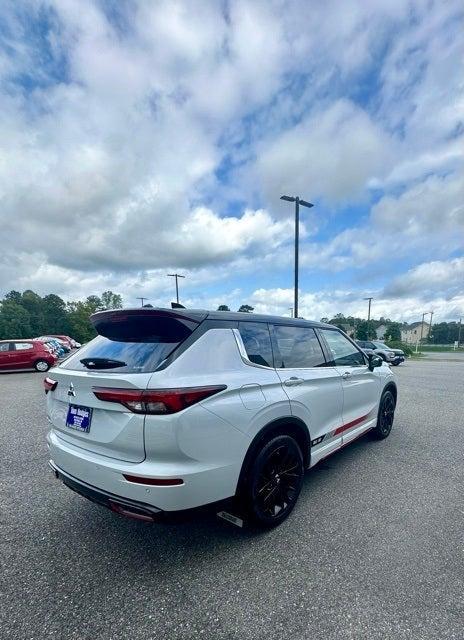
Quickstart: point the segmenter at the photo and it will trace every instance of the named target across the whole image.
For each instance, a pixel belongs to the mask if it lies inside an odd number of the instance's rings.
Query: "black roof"
[[[249,313],[245,312],[208,311],[208,319],[218,320],[237,321],[268,322],[267,323],[292,325],[299,326],[329,326],[333,328],[332,325],[328,325],[315,321],[302,318],[292,318],[285,316]]]
[[[199,323],[206,319],[218,321],[239,322],[247,321],[250,322],[261,322],[299,326],[328,327],[334,329],[333,325],[330,325],[302,318],[293,318],[282,316],[259,314],[243,312],[217,311],[211,311],[200,309],[182,309],[136,307],[138,308],[130,308],[104,311],[98,312],[91,317],[94,319],[100,319],[107,314],[122,315],[128,313],[131,315],[143,315],[160,314],[181,317],[195,321]]]

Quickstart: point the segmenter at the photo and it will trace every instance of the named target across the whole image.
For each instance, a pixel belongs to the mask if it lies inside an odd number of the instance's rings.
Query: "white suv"
[[[289,514],[297,500],[306,470],[370,429],[377,438],[387,438],[392,426],[398,392],[390,369],[378,356],[366,356],[352,340],[334,326],[298,319],[238,313],[144,308],[98,312],[91,319],[99,335],[50,372],[44,383],[47,394],[48,415],[51,426],[48,436],[52,470],[67,486],[90,499],[124,515],[154,521],[167,512],[179,511],[228,500],[236,522],[249,521],[262,526],[275,526]]]

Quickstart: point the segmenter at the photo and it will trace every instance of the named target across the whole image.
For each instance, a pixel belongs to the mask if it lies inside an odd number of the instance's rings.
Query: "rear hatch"
[[[169,356],[188,338],[206,315],[197,313],[189,316],[167,310],[141,309],[137,310],[122,310],[96,313],[91,319],[99,335],[49,373],[49,378],[57,382],[56,388],[48,393],[47,400],[49,417],[54,429],[63,440],[89,451],[124,461],[139,462],[145,459],[144,438],[145,415],[131,412],[123,404],[99,400],[94,392],[96,388],[113,389],[146,389],[153,372],[163,366]]]

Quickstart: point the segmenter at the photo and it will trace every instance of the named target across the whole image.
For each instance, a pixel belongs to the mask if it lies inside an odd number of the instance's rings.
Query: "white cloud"
[[[311,193],[311,197],[323,197],[333,200],[344,200],[359,197],[369,180],[384,174],[391,164],[395,141],[373,122],[367,113],[349,101],[339,99],[336,103],[327,105],[278,137],[262,149],[257,162],[257,172],[270,199],[276,199],[280,193]]]
[[[31,1],[26,11],[12,0],[4,6],[3,48],[0,43],[0,227],[3,241],[0,268],[0,289],[32,287],[43,293],[51,289],[71,298],[111,287],[129,298],[137,292],[170,300],[166,269],[189,269],[187,288],[203,285],[205,291],[190,300],[215,304],[216,296],[207,289],[222,280],[225,292],[236,287],[227,280],[239,273],[243,298],[253,286],[246,280],[291,267],[289,208],[274,206],[282,190],[298,191],[303,196],[330,204],[337,231],[328,241],[318,241],[315,230],[325,229],[314,210],[308,214],[310,237],[303,230],[302,268],[340,271],[381,264],[387,278],[392,261],[413,253],[415,262],[445,260],[463,250],[462,217],[462,182],[457,173],[463,156],[458,124],[462,118],[459,22],[451,20],[459,9],[459,2],[406,3],[399,0],[329,2],[256,3],[244,0],[188,2],[170,1],[107,4],[89,0]],[[368,204],[373,188],[386,191],[365,220],[335,220],[339,204]],[[38,18],[42,29],[33,29]]]
[[[392,297],[403,297],[413,295],[420,295],[424,300],[433,299],[437,294],[443,297],[452,298],[462,292],[464,285],[464,257],[443,261],[434,261],[421,264],[408,271],[407,273],[394,279],[385,289],[384,293]]]

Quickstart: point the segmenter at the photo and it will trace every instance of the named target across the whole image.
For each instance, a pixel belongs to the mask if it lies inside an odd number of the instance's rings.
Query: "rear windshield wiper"
[[[106,358],[100,358],[84,358],[79,361],[87,368],[90,369],[108,369],[121,367],[126,366],[126,363],[122,361]]]

